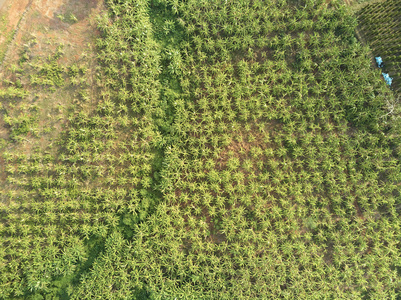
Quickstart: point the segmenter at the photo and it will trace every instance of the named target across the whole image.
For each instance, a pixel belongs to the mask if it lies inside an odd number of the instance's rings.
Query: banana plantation
[[[357,39],[355,31],[359,25],[375,36],[373,17],[351,14],[344,2],[337,0],[105,0],[104,11],[96,16],[95,65],[64,64],[62,45],[41,61],[32,59],[29,49],[22,51],[20,60],[6,71],[8,76],[0,90],[0,112],[9,136],[0,146],[2,184],[0,190],[0,299],[384,299],[398,299],[401,295],[401,146],[398,95],[383,80],[380,69],[371,66],[371,48]],[[40,111],[34,101],[37,90],[55,93],[62,89],[73,90],[77,97],[65,111],[62,129],[50,146],[24,151],[19,146],[41,138]],[[385,64],[401,48],[392,45],[383,56]]]

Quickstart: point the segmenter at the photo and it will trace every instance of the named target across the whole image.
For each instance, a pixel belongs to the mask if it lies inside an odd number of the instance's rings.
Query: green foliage
[[[21,109],[19,116],[4,115],[4,120],[5,124],[9,127],[10,131],[10,135],[11,139],[15,140],[20,140],[24,138],[28,133],[33,135],[37,135],[38,131],[38,109],[35,105],[28,109]]]
[[[11,86],[6,89],[1,89],[0,92],[0,98],[6,99],[15,98],[22,98],[22,99],[28,96],[29,94],[29,92],[19,87],[15,87]]]
[[[384,2],[376,2],[365,5],[357,14],[359,24],[358,29],[364,40],[366,40],[374,55],[375,56],[381,56],[385,63],[383,72],[388,73],[394,79],[391,87],[399,93],[401,77],[399,75],[401,59],[399,51],[401,38],[400,40],[400,5],[399,1],[391,0]]]
[[[65,22],[70,24],[74,24],[74,23],[78,22],[78,20],[76,16],[73,13],[69,12],[71,13],[61,14],[57,15],[57,17],[61,22]]]
[[[54,86],[59,87],[63,85],[64,83],[63,72],[64,74],[64,68],[58,64],[55,60],[54,60],[49,63],[45,63],[37,66],[37,70],[38,72],[36,76],[36,74],[31,76],[31,81],[30,79],[31,84],[36,84],[46,86]]]
[[[92,111],[71,110],[56,150],[25,154],[6,147],[3,157],[7,188],[0,196],[0,298],[141,299],[302,299],[399,298],[401,257],[400,248],[399,194],[400,168],[397,135],[391,128],[394,124],[385,114],[386,101],[396,101],[369,64],[368,50],[354,40],[355,20],[341,3],[321,1],[215,1],[107,0],[107,11],[98,16],[97,59],[100,65],[96,70],[97,101]],[[65,68],[57,61],[64,51],[61,46],[45,64],[33,63],[32,84],[62,87],[67,74],[73,78],[92,74],[78,63]],[[17,118],[4,118],[15,137],[29,134],[35,121],[22,114]],[[11,80],[11,87],[0,92],[5,101],[26,97],[24,89]],[[76,85],[79,101],[90,102],[88,90]]]

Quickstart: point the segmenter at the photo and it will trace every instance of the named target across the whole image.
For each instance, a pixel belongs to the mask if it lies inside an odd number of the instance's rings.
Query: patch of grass
[[[57,15],[57,17],[60,21],[65,22],[69,24],[73,24],[77,22],[78,22],[78,20],[76,16],[71,12],[66,12],[68,13],[62,14]]]

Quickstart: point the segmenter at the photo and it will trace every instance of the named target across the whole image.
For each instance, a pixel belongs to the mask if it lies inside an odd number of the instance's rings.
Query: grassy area
[[[22,51],[18,67],[11,69],[6,87],[1,90],[3,116],[7,116],[10,139],[2,151],[6,182],[1,193],[0,238],[0,299],[282,299],[383,299],[399,297],[400,285],[400,153],[398,129],[386,104],[395,100],[394,94],[370,65],[369,49],[360,45],[354,33],[358,21],[340,1],[241,1],[107,0],[107,10],[97,16],[98,38],[96,42],[97,65],[63,63],[63,46],[57,46],[47,58],[32,58],[32,50]],[[67,89],[77,98],[60,113],[65,126],[52,146],[24,152],[17,147],[26,139],[42,137],[34,125],[39,121],[33,102],[35,92],[56,94]],[[89,94],[89,78],[93,78],[95,93]]]

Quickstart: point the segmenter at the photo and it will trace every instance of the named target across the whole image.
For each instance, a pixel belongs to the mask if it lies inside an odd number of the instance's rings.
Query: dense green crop
[[[145,299],[302,299],[396,298],[400,292],[400,184],[399,139],[386,108],[386,102],[395,98],[380,77],[380,73],[370,67],[367,48],[361,46],[354,36],[356,21],[338,1],[317,1],[143,0],[107,0],[108,11],[97,18],[101,36],[97,41],[97,86],[100,95],[92,112],[72,110],[56,151],[39,151],[29,156],[6,149],[3,156],[8,185],[2,196],[0,232],[0,298]],[[38,77],[47,78],[56,86],[64,84],[64,73],[75,78],[85,73],[74,65],[64,69],[55,62],[38,69]],[[4,99],[23,97],[11,91],[2,93]]]
[[[401,74],[400,69],[401,65],[400,50],[400,40],[401,5],[400,1],[390,0],[391,1],[380,2],[368,4],[359,11],[358,14],[359,29],[364,39],[366,39],[375,56],[381,56],[385,63],[384,72],[389,73],[394,80],[392,86],[399,92],[400,86]]]

